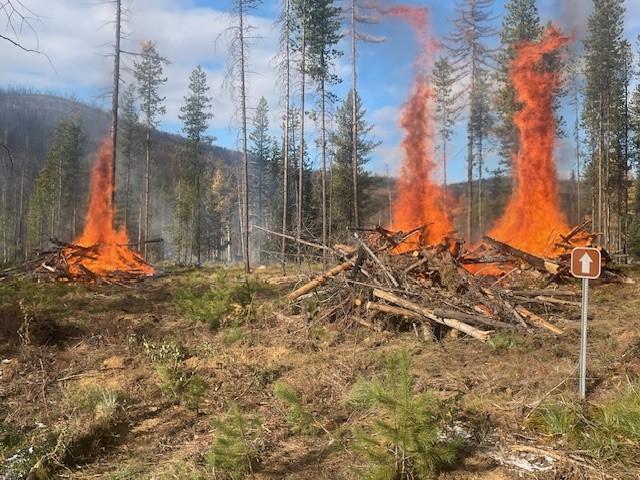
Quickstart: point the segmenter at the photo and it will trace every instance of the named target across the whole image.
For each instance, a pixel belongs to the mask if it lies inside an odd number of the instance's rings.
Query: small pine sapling
[[[369,480],[427,478],[432,477],[438,470],[455,462],[462,444],[459,438],[448,439],[444,432],[444,428],[450,417],[450,412],[430,393],[416,393],[414,379],[410,372],[410,359],[406,351],[387,358],[383,377],[378,381],[369,381],[361,380],[354,385],[348,403],[351,408],[371,412],[374,416],[372,427],[355,429],[352,449],[367,463],[353,467],[357,477]]]
[[[213,474],[213,478],[220,479],[238,480],[253,474],[255,464],[258,458],[258,447],[261,434],[261,425],[256,419],[244,414],[237,405],[232,405],[224,416],[214,418],[212,422],[216,435],[216,440],[207,457],[207,463]]]

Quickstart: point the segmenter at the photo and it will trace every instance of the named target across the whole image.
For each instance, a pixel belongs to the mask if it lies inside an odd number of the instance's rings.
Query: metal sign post
[[[586,397],[586,371],[587,349],[587,334],[588,330],[587,325],[588,317],[588,296],[589,278],[582,278],[582,297],[581,320],[581,339],[579,363],[579,388],[580,398],[584,400]]]
[[[572,250],[571,257],[571,272],[574,277],[582,279],[581,333],[581,337],[579,363],[579,390],[580,398],[584,400],[586,397],[586,371],[587,355],[588,317],[588,297],[589,279],[595,279],[599,277],[601,273],[601,254],[599,250],[595,248],[583,248],[579,247]]]

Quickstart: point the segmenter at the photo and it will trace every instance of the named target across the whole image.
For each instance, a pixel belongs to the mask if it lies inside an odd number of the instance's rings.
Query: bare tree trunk
[[[356,53],[356,0],[352,0],[351,18],[352,66],[352,161],[353,205],[354,225],[357,229],[360,226],[359,221],[359,206],[358,183],[358,165],[357,146],[358,142],[357,115],[357,88]]]
[[[138,215],[138,227],[137,252],[141,252],[143,236],[142,226],[143,222],[144,196],[144,189],[140,195]]]
[[[198,266],[201,264],[201,197],[200,199],[201,191],[201,187],[200,183],[201,171],[199,152],[199,139],[196,148],[196,219],[195,233],[196,251],[197,262]]]
[[[130,184],[131,162],[131,156],[130,152],[127,152],[126,165],[125,189],[124,196],[124,225],[128,230],[129,212],[129,202]]]
[[[577,220],[579,224],[582,219],[581,192],[581,158],[580,135],[580,120],[579,116],[580,112],[578,88],[576,85],[574,101],[576,106],[575,113],[576,117],[575,120],[574,131],[576,146],[576,172],[577,188],[576,192],[577,198],[576,206],[577,210]]]
[[[478,230],[481,236],[484,231],[483,206],[483,171],[482,173],[483,165],[483,151],[482,140],[480,143],[478,154],[478,171],[479,175],[478,192]]]
[[[303,19],[302,28],[301,70],[302,81],[301,92],[301,122],[300,127],[301,131],[300,138],[300,153],[298,173],[298,193],[297,216],[297,227],[296,231],[297,245],[297,257],[298,269],[301,269],[301,242],[300,244],[302,229],[303,193],[303,181],[305,146],[304,136],[305,104],[305,94],[306,72],[305,59],[306,61],[306,19]],[[306,5],[303,7],[306,12]]]
[[[387,164],[386,169],[386,187],[388,204],[388,208],[389,214],[388,212],[389,226],[392,231],[394,229],[393,225],[392,198],[391,186],[389,170]]]
[[[247,127],[246,104],[245,64],[244,15],[243,7],[244,5],[244,0],[239,0],[239,28],[240,50],[241,86],[242,133],[243,151],[243,182],[244,210],[243,214],[244,228],[243,236],[244,236],[243,252],[244,260],[244,269],[246,274],[250,273],[249,244],[249,190],[247,142]]]
[[[26,251],[23,231],[24,231],[23,225],[24,219],[24,192],[25,172],[25,168],[23,164],[21,171],[20,189],[19,202],[18,214],[17,219],[17,242],[19,242],[19,247],[24,251]],[[18,248],[15,249],[18,250]]]
[[[290,87],[290,32],[289,27],[290,17],[290,7],[289,0],[285,0],[285,40],[286,44],[285,51],[285,66],[286,70],[285,83],[285,100],[286,104],[285,109],[284,142],[283,189],[282,237],[281,246],[281,263],[283,275],[286,275],[286,238],[283,236],[287,234],[288,206],[288,181],[289,159],[289,141]]]
[[[150,138],[151,132],[151,125],[149,121],[147,121],[146,138],[146,156],[145,167],[144,208],[144,233],[143,237],[144,241],[143,253],[145,258],[147,257],[148,253],[149,226],[150,224],[150,156],[151,142]]]
[[[116,169],[117,147],[118,125],[119,80],[120,78],[120,53],[121,19],[121,0],[115,0],[116,8],[116,25],[115,23],[116,32],[113,75],[112,96],[112,121],[111,130],[112,152],[112,196],[111,200],[112,208],[115,208],[116,192]],[[146,253],[146,244],[145,251]]]
[[[327,215],[326,182],[326,129],[325,106],[325,83],[323,78],[321,84],[321,144],[322,166],[321,178],[322,188],[322,245],[327,246]],[[323,269],[326,270],[327,266],[327,260],[326,249],[323,249]]]
[[[602,91],[600,94],[600,108],[599,131],[599,150],[597,172],[597,210],[598,214],[597,231],[601,236],[601,240],[604,244],[604,233],[603,210],[603,171],[604,149],[604,139],[603,116],[603,104]]]
[[[61,217],[62,197],[63,159],[61,155],[58,162],[58,188],[56,204],[57,212],[55,218],[55,230],[57,235],[60,235],[60,225]]]
[[[473,147],[473,137],[471,131],[471,126],[468,127],[467,152],[467,185],[466,189],[467,197],[466,233],[467,241],[472,242],[473,240],[473,227],[472,223],[473,217]]]

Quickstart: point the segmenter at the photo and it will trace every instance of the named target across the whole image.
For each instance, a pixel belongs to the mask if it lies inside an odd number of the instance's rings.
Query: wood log
[[[406,309],[413,311],[430,320],[460,331],[483,342],[487,340],[491,332],[482,331],[463,322],[453,319],[442,318],[435,315],[433,311],[390,293],[379,289],[375,289],[372,294],[377,297]]]
[[[541,317],[520,305],[516,305],[515,307],[517,311],[531,323],[536,326],[540,328],[544,328],[548,330],[557,335],[561,335],[565,332],[563,330],[548,322]]]
[[[504,253],[523,260],[530,265],[539,270],[554,274],[558,273],[560,266],[559,264],[543,257],[537,256],[521,250],[487,236],[482,238],[493,247],[502,253]]]
[[[541,290],[519,290],[509,291],[512,295],[521,296],[530,296],[534,297],[541,296],[556,296],[575,297],[579,297],[581,293],[565,290],[543,289]]]
[[[419,320],[423,320],[423,317],[417,313],[407,309],[402,308],[384,304],[369,301],[366,305],[367,310],[371,310],[398,316],[408,318]]]
[[[452,310],[438,309],[434,309],[434,314],[440,317],[453,319],[474,324],[479,324],[485,326],[510,330],[516,329],[515,325],[500,321],[490,317],[481,315],[475,315]]]
[[[353,263],[350,259],[347,261],[338,265],[326,272],[316,277],[309,282],[292,292],[287,296],[288,300],[293,301],[306,294],[312,291],[340,273],[345,271],[352,267]]]
[[[398,288],[399,284],[391,273],[385,266],[382,262],[375,254],[359,237],[355,232],[354,235],[359,244],[364,250],[375,262],[381,269],[394,287]]]

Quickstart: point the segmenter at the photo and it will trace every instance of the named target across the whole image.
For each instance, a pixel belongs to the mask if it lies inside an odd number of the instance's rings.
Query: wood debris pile
[[[320,321],[331,322],[345,321],[379,331],[405,326],[427,337],[452,329],[484,342],[497,330],[538,330],[557,335],[564,333],[557,323],[563,323],[568,309],[577,314],[579,304],[578,293],[570,289],[557,289],[558,284],[567,280],[569,256],[563,254],[553,260],[528,254],[491,239],[486,238],[484,247],[471,253],[463,251],[463,242],[450,238],[438,245],[406,250],[407,239],[419,234],[419,229],[409,233],[391,232],[379,227],[372,230],[360,230],[354,234],[357,245],[349,251],[342,251],[344,257],[341,263],[296,289],[288,295],[294,311],[305,309],[305,299],[315,299],[311,303],[317,307]],[[498,275],[473,275],[471,265],[481,263],[483,259],[502,266]],[[534,272],[538,289],[530,289],[531,278],[526,274]],[[607,271],[616,279],[624,278],[607,266]],[[563,237],[568,246],[578,231],[569,238]],[[603,251],[603,260],[609,257]]]
[[[51,239],[52,247],[38,253],[19,267],[15,267],[0,273],[0,281],[7,277],[28,277],[40,282],[68,282],[116,285],[128,285],[141,282],[150,276],[154,270],[144,259],[125,245],[113,249],[118,255],[118,250],[122,248],[122,258],[118,258],[116,265],[127,265],[126,268],[103,269],[98,270],[92,267],[100,258],[102,251],[101,246],[97,245],[86,247],[75,244],[63,242],[55,239]]]

